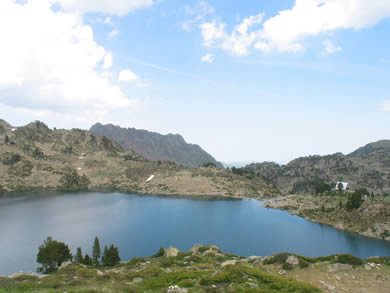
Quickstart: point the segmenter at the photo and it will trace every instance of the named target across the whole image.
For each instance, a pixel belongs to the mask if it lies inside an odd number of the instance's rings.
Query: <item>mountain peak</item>
[[[199,146],[195,144],[188,144],[180,134],[171,134],[163,135],[158,133],[140,129],[130,128],[124,128],[110,124],[102,125],[101,123],[97,123],[90,128],[90,132],[99,135],[105,136],[121,145],[126,150],[132,150],[146,158],[151,160],[172,161],[187,167],[197,167],[207,163],[213,163],[222,168],[222,164],[216,161],[215,158],[206,152]]]

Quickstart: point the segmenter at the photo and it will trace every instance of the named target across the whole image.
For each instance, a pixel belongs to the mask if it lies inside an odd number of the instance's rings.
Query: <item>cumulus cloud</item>
[[[154,4],[154,0],[92,0],[51,0],[60,3],[64,9],[69,10],[76,10],[82,13],[94,12],[95,13],[103,13],[113,15],[123,16],[136,9],[142,8],[150,6]]]
[[[138,80],[138,77],[133,71],[129,69],[124,69],[126,70],[122,70],[119,75],[118,80],[121,81],[125,82],[134,81]]]
[[[352,29],[357,30],[369,27],[374,25],[381,20],[390,16],[390,1],[378,0],[297,0],[292,8],[281,11],[275,16],[268,19],[263,23],[262,27],[249,33],[247,30],[243,32],[238,29],[241,25],[243,29],[252,27],[251,19],[256,19],[255,24],[259,24],[259,15],[246,18],[242,23],[235,27],[231,33],[225,33],[226,25],[222,22],[215,20],[211,22],[204,22],[201,26],[201,30],[205,46],[220,47],[236,55],[247,55],[253,47],[254,48],[267,52],[274,50],[281,52],[296,52],[304,50],[304,45],[302,42],[305,38],[341,29]]]
[[[104,71],[112,66],[112,53],[95,42],[92,27],[83,24],[81,15],[74,12],[66,12],[59,10],[55,12],[51,9],[53,0],[31,0],[21,3],[10,0],[0,0],[0,34],[2,41],[0,48],[0,104],[16,109],[29,109],[43,113],[65,113],[73,117],[87,112],[101,115],[112,109],[132,106],[136,101],[128,99],[119,87],[112,83],[111,76]]]
[[[251,47],[258,38],[259,33],[258,31],[250,32],[251,28],[261,23],[264,15],[265,14],[261,13],[260,14],[246,18],[239,24],[235,27],[231,34],[227,34],[225,31],[227,26],[221,22],[216,20],[209,22],[203,23],[200,27],[205,47],[219,47],[225,50],[234,55],[241,56],[248,55]]]
[[[112,67],[113,59],[112,54],[113,53],[109,52],[105,55],[103,62],[103,69],[108,69]]]
[[[390,100],[388,100],[384,102],[382,106],[382,110],[385,111],[390,111]]]
[[[201,57],[201,62],[208,63],[213,63],[214,59],[214,55],[210,53],[208,53]]]

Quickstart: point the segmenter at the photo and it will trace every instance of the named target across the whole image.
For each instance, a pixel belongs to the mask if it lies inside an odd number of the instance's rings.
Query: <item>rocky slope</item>
[[[124,151],[122,147],[103,136],[99,136],[84,130],[76,129],[69,130],[57,129],[49,129],[44,123],[37,121],[22,127],[13,127],[1,119],[0,124],[0,192],[42,190],[90,190],[135,192],[151,194],[208,195],[213,195],[243,197],[262,197],[267,191],[276,192],[260,177],[249,178],[211,167],[190,169],[179,166],[172,162],[150,161],[131,151]]]
[[[189,252],[182,252],[173,247],[169,248],[153,257],[147,258],[136,258],[128,262],[124,262],[114,267],[88,266],[71,263],[64,263],[59,270],[49,275],[43,275],[16,273],[6,277],[0,275],[0,291],[37,292],[146,292],[278,292],[303,293],[326,292],[390,292],[390,258],[372,258],[364,261],[348,255],[337,255],[325,257],[311,258],[285,253],[281,253],[268,257],[254,256],[246,258],[224,253],[215,246],[205,246],[195,245]]]
[[[173,134],[163,135],[153,132],[131,128],[123,128],[110,124],[104,125],[97,123],[90,128],[90,132],[91,132],[97,135],[104,136],[118,143],[126,150],[132,150],[150,160],[171,161],[187,167],[198,167],[206,163],[213,163],[217,165],[217,167],[222,168],[222,164],[216,161],[211,155],[206,152],[198,145],[186,143],[182,136],[178,134],[174,135]]]
[[[285,165],[280,165],[270,162],[251,164],[245,167],[245,169],[263,177],[276,187],[286,192],[299,193],[315,193],[317,188],[322,184],[333,184],[338,181],[344,181],[349,182],[351,189],[367,188],[371,192],[378,194],[390,193],[390,140],[383,140],[365,146],[348,155],[344,155],[340,153],[324,156],[311,156],[299,158],[292,161]]]
[[[292,195],[268,201],[264,205],[265,207],[285,210],[291,213],[305,218],[311,221],[329,225],[339,229],[385,240],[390,241],[390,198],[385,198],[365,199],[360,208],[349,211],[345,209],[347,198],[343,193],[338,196],[328,196],[322,195],[318,196],[310,195]]]

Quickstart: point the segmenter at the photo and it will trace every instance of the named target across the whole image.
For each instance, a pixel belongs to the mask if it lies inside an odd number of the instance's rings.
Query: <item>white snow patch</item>
[[[151,175],[146,181],[146,182],[150,182],[154,177],[156,175]]]

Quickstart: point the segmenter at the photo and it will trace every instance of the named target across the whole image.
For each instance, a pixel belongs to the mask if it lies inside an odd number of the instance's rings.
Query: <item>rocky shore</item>
[[[283,210],[287,211],[291,214],[297,215],[311,221],[324,224],[346,231],[360,234],[366,236],[390,241],[390,201],[388,198],[370,199],[366,199],[359,209],[348,211],[345,208],[346,196],[325,196],[303,195],[290,195],[266,201],[263,207]]]

